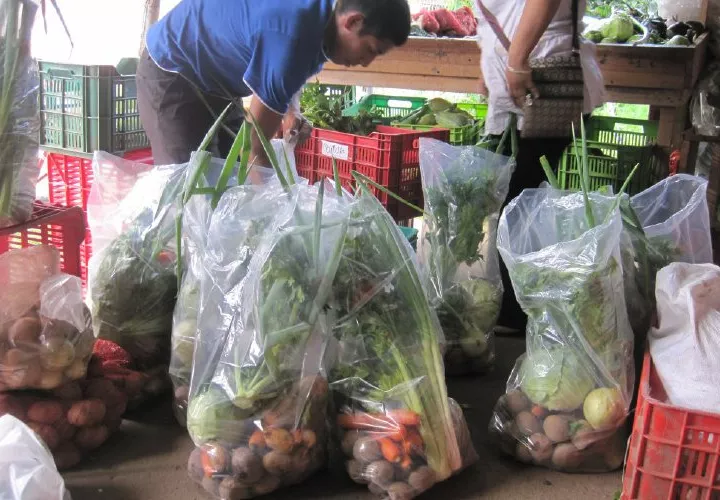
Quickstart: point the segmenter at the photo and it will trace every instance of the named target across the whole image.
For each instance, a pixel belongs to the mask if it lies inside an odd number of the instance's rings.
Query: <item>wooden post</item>
[[[159,17],[160,7],[160,0],[144,0],[143,19],[143,26],[138,54],[141,56],[145,48],[145,41],[149,27],[157,21]]]

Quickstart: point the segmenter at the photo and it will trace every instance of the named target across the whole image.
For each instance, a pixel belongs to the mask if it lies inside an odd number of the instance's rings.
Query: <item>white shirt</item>
[[[487,134],[496,135],[502,134],[507,127],[511,113],[521,113],[520,109],[516,107],[509,93],[505,74],[507,66],[507,53],[497,38],[496,34],[476,7],[476,16],[479,20],[478,31],[478,43],[482,49],[481,68],[489,94],[488,101],[489,107],[484,129]],[[544,34],[531,54],[531,59],[572,53],[572,0],[562,0],[557,13]],[[585,88],[584,112],[589,113],[605,102],[605,91],[603,77],[597,61],[594,44],[581,38],[580,52]],[[484,5],[494,14],[508,38],[512,41],[525,5],[525,0],[483,0]],[[578,33],[583,31],[582,18],[586,8],[586,0],[579,0],[579,18]],[[522,117],[518,126],[522,129]]]

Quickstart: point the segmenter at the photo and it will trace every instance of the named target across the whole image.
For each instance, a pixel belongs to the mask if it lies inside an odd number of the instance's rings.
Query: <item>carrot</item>
[[[412,469],[413,463],[413,462],[409,455],[405,455],[400,463],[400,467],[404,472],[408,473]]]
[[[399,425],[394,421],[390,419],[384,414],[371,414],[359,412],[352,414],[343,414],[339,415],[337,420],[339,426],[345,429],[371,430],[376,431],[384,431],[398,429]]]
[[[381,438],[379,442],[382,454],[385,459],[386,460],[391,463],[399,463],[403,458],[400,447],[395,442],[388,438]]]
[[[408,426],[412,427],[416,427],[420,425],[420,417],[417,413],[410,410],[404,409],[398,409],[396,410],[390,410],[387,414],[388,418],[400,425]]]
[[[251,436],[248,443],[250,448],[256,451],[261,451],[266,447],[266,443],[264,435],[262,431],[256,430]]]
[[[416,430],[412,430],[408,432],[407,437],[403,443],[405,453],[408,455],[412,454],[419,455],[423,454],[423,441],[421,436]]]
[[[546,417],[548,413],[548,411],[544,408],[543,407],[538,405],[534,405],[531,410],[532,415],[539,419],[542,419]]]

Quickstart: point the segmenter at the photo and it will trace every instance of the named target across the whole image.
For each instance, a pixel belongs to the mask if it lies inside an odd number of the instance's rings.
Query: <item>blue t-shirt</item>
[[[279,113],[285,113],[292,98],[312,76],[318,73],[327,59],[323,49],[325,29],[332,17],[334,0],[182,0],[175,8],[149,29],[147,37],[148,53],[161,69],[182,74],[204,91],[226,97],[245,97],[254,93],[270,108]]]

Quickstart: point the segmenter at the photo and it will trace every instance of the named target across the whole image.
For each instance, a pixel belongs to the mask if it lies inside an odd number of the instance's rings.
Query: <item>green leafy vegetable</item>
[[[534,352],[526,357],[520,369],[521,375],[521,386],[523,391],[533,403],[541,405],[551,411],[573,411],[581,407],[588,393],[595,388],[595,382],[584,366],[583,358],[577,356],[572,348],[564,347],[558,347],[550,349]]]

